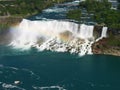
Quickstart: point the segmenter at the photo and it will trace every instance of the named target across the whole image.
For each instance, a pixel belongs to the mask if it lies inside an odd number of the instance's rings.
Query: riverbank
[[[108,39],[110,39],[108,36],[108,38],[104,38],[100,40],[99,41],[94,43],[92,46],[92,52],[95,54],[102,54],[109,55],[120,56],[120,46],[118,45],[119,46],[110,44],[112,42]],[[119,40],[120,36],[120,35],[116,35],[115,37],[117,38],[113,40],[113,42],[117,42],[119,45],[120,43],[120,38]],[[115,43],[114,43],[114,44],[115,44]]]

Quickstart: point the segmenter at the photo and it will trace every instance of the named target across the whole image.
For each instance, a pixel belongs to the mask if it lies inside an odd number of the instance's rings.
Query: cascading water
[[[93,36],[93,32],[94,26],[90,26],[82,24],[80,28],[80,37],[85,39],[86,38],[92,38]]]
[[[23,20],[17,28],[16,29],[18,30],[14,30],[12,31],[13,35],[13,40],[10,45],[14,46],[16,48],[29,49],[32,47],[34,47],[41,51],[44,50],[49,50],[53,51],[62,52],[79,53],[81,55],[93,53],[91,51],[91,41],[88,40],[91,38],[93,38],[93,26],[83,25],[85,24],[80,25],[80,28],[79,32],[78,33],[78,28],[79,24],[73,23],[74,22],[62,21],[53,20],[49,21],[32,21],[25,19],[23,19]]]
[[[75,55],[77,54],[81,56],[87,54],[92,54],[92,51],[100,53],[101,49],[99,49],[99,44],[104,44],[104,40],[96,43],[96,38],[101,39],[108,36],[107,33],[107,27],[103,27],[103,29],[99,26],[95,26],[82,24],[78,24],[74,22],[69,22],[73,20],[66,20],[65,14],[67,9],[63,7],[69,8],[75,3],[77,3],[82,0],[73,0],[77,2],[68,5],[66,4],[55,5],[55,7],[51,7],[45,10],[38,15],[32,16],[32,19],[28,18],[23,20],[19,25],[12,27],[8,30],[2,30],[0,33],[0,90],[88,90],[94,90],[92,89],[99,90],[116,90],[120,89],[119,83],[120,83],[119,77],[120,75],[119,69],[120,67],[119,57],[108,56],[104,55],[95,55],[80,57]],[[56,53],[58,52],[68,52],[66,53]],[[74,54],[74,55],[70,55],[69,53]]]
[[[78,53],[79,55],[92,54],[92,49],[91,47],[94,42],[94,38],[93,34],[94,26],[91,26],[83,24],[78,24],[73,22],[65,21],[63,20],[66,20],[66,12],[72,8],[76,8],[77,4],[78,6],[79,4],[78,0],[76,0],[76,1],[68,3],[66,3],[62,5],[56,5],[53,7],[43,10],[43,12],[39,15],[28,18],[31,20],[23,19],[24,20],[20,23],[21,24],[12,30],[11,31],[13,38],[10,44],[11,45],[15,48],[19,48],[23,50],[27,50],[31,48],[32,47],[37,48],[39,51],[48,50],[60,52],[67,52],[74,53]],[[106,37],[107,28],[105,27],[104,27],[100,38],[98,38],[98,40],[104,37]],[[36,20],[38,18],[41,20]],[[32,20],[34,21],[29,21]]]
[[[101,36],[97,39],[95,40],[98,41],[103,38],[106,38],[107,37],[107,33],[108,27],[103,27],[102,30]]]
[[[107,31],[108,27],[103,27],[101,37],[104,38],[102,37],[107,37]]]

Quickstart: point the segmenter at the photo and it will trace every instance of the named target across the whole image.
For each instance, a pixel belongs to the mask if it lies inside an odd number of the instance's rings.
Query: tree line
[[[56,3],[61,3],[69,1],[73,1],[71,0],[13,0],[9,1],[0,1],[0,16],[13,15],[24,15],[22,16],[37,14],[35,13],[39,13],[44,9],[55,4]]]
[[[67,17],[71,19],[71,18],[76,20],[80,20],[81,15],[82,16],[81,12],[83,12],[80,10],[85,9],[86,9],[88,14],[93,14],[92,19],[99,24],[103,24],[109,27],[114,28],[120,29],[120,3],[118,6],[117,10],[111,9],[111,3],[107,1],[109,0],[99,0],[101,1],[95,0],[85,0],[87,1],[80,2],[79,7],[77,11],[71,10],[67,13]],[[120,0],[117,1],[120,2]]]

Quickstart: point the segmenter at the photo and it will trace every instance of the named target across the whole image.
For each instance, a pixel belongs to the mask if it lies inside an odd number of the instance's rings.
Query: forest
[[[81,10],[84,9],[86,9],[88,14],[93,14],[93,15],[92,19],[99,24],[102,24],[112,28],[120,28],[120,3],[118,6],[117,10],[111,9],[111,3],[106,0],[100,0],[102,1],[94,0],[87,0],[82,2],[81,2],[78,7],[78,9],[74,10],[70,10],[67,14],[67,18],[69,19],[73,19],[79,21],[81,20],[82,12]],[[25,17],[33,15],[39,13],[44,9],[53,5],[57,3],[61,3],[70,1],[74,1],[72,0],[7,0],[9,1],[5,0],[6,1],[2,0],[0,2],[0,16],[21,16]],[[120,2],[120,0],[117,1]]]
[[[117,10],[111,9],[111,3],[107,1],[109,0],[100,0],[102,1],[94,0],[85,0],[87,1],[80,2],[79,7],[78,6],[79,10],[76,11],[78,12],[74,12],[77,10],[70,10],[67,15],[68,18],[77,20],[79,21],[81,17],[81,15],[82,9],[86,9],[87,13],[89,14],[93,14],[93,15],[92,19],[99,24],[102,24],[109,27],[119,29],[120,27],[120,3],[118,6]],[[118,1],[120,2],[119,0]]]
[[[28,16],[39,13],[44,9],[53,5],[56,3],[61,3],[69,1],[73,1],[71,0],[4,0],[6,1],[3,0],[1,1],[0,2],[0,16],[12,16],[10,15],[14,16],[12,15],[17,16],[15,15],[20,16]]]

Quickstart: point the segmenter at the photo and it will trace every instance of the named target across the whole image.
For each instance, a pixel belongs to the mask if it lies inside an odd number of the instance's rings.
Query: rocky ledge
[[[118,45],[119,46],[115,45],[110,45],[109,42],[109,38],[104,38],[102,39],[97,42],[95,42],[92,46],[92,52],[95,54],[102,54],[111,55],[120,56],[120,46]],[[120,44],[120,40],[118,40],[119,45]]]
[[[22,20],[23,17],[18,16],[20,17],[16,16],[0,16],[0,28],[4,28],[2,29],[10,27],[13,25],[19,24]]]

